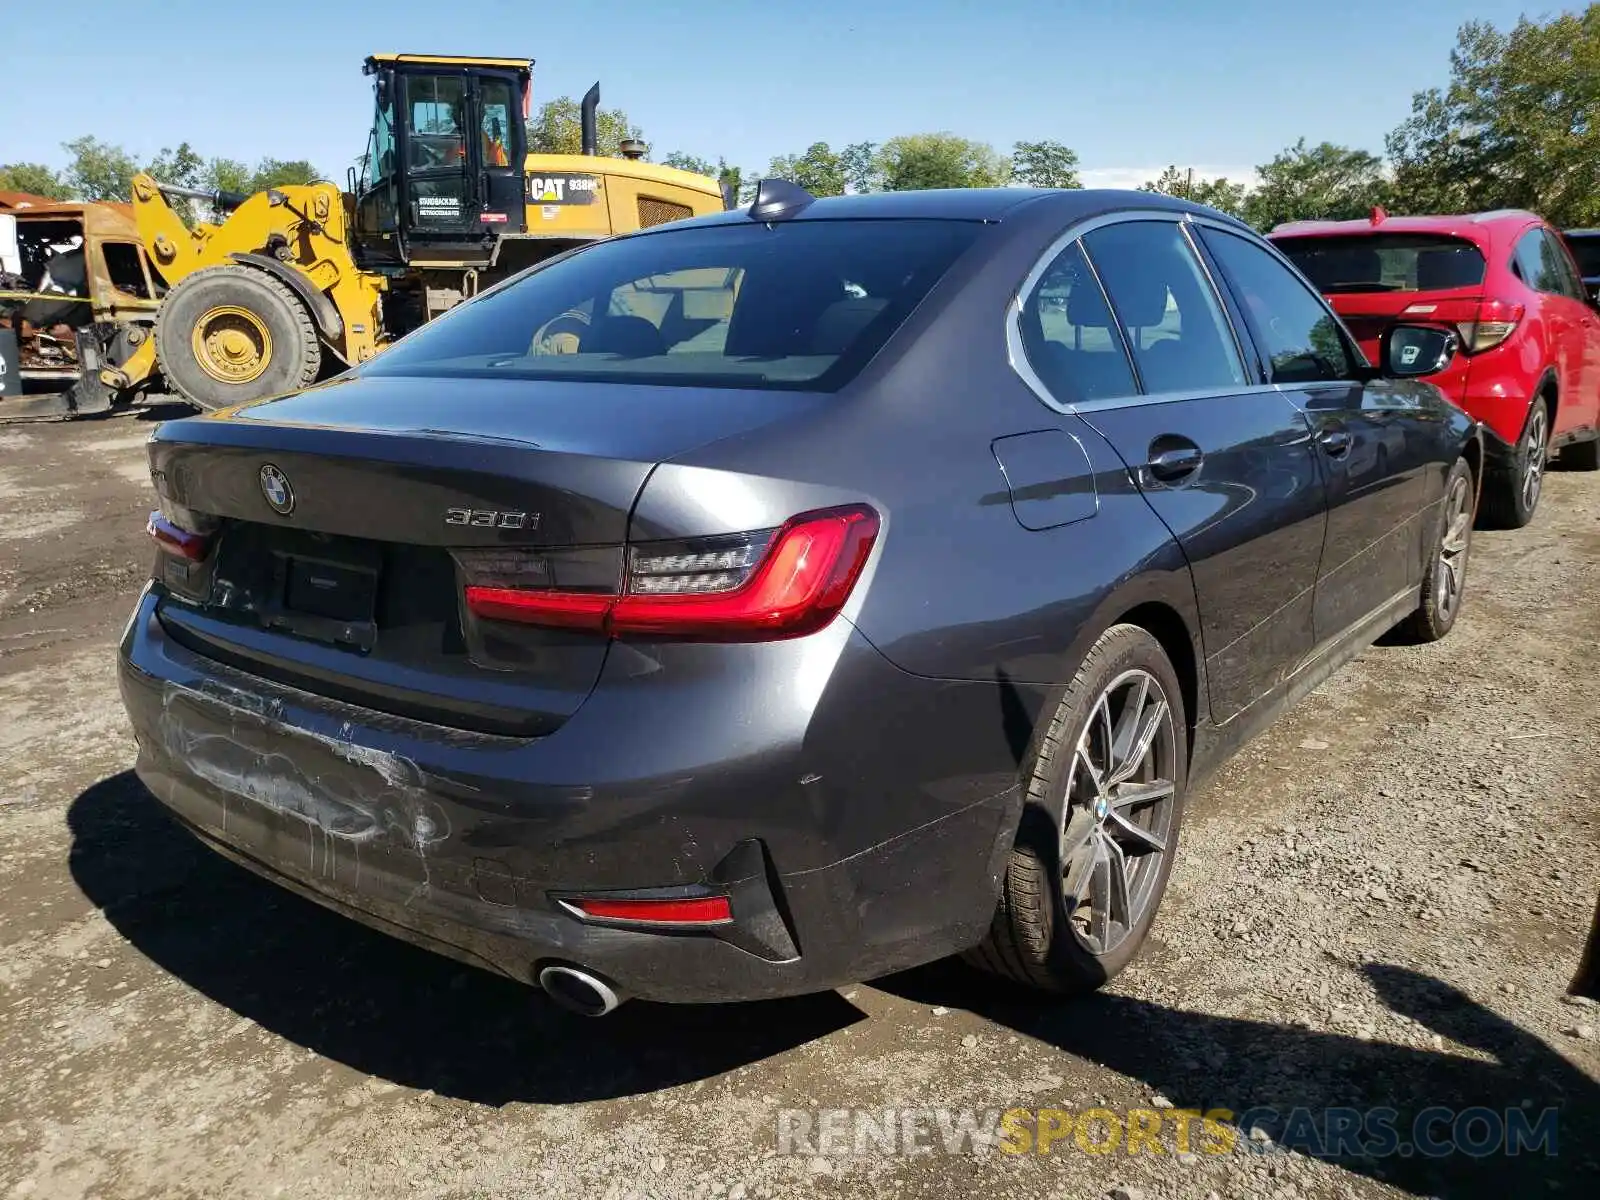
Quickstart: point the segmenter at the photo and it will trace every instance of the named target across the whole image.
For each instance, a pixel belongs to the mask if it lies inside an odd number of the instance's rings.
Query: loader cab
[[[419,261],[473,266],[488,265],[500,236],[527,232],[523,181],[531,71],[530,60],[442,57],[414,55],[378,55],[367,58],[364,70],[374,81],[374,119],[355,186],[354,247],[363,265],[406,264]]]

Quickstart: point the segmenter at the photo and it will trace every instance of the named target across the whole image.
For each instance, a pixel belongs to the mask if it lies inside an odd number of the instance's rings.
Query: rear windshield
[[[364,374],[480,377],[833,391],[859,371],[984,228],[981,223],[943,220],[803,221],[694,227],[598,242],[427,324],[361,369]]]
[[[1375,234],[1350,237],[1274,238],[1274,242],[1323,294],[1434,291],[1482,285],[1485,274],[1485,259],[1471,242],[1449,236],[1405,234]]]
[[[1579,268],[1580,273],[1586,281],[1600,276],[1600,235],[1571,236],[1566,239]]]

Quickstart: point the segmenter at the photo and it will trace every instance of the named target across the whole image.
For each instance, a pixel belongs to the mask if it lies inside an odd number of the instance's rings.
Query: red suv
[[[1383,331],[1396,324],[1436,323],[1458,331],[1459,348],[1446,368],[1426,378],[1486,427],[1490,462],[1483,484],[1482,509],[1489,522],[1505,528],[1527,525],[1537,505],[1548,453],[1560,449],[1563,464],[1590,470],[1600,468],[1600,317],[1560,233],[1532,212],[1504,211],[1462,216],[1391,217],[1375,208],[1368,220],[1299,222],[1277,226],[1269,236],[1331,302],[1372,362],[1378,362]]]

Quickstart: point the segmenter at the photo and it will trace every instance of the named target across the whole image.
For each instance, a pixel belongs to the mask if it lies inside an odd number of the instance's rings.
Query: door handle
[[[1318,436],[1318,443],[1329,457],[1340,460],[1349,454],[1352,443],[1351,436],[1348,431],[1340,429],[1326,430]]]
[[[1192,444],[1163,450],[1151,455],[1145,467],[1152,478],[1165,483],[1171,483],[1193,474],[1202,464],[1204,455],[1200,448]]]

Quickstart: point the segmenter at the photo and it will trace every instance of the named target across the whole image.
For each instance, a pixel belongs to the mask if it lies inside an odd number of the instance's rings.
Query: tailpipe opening
[[[615,987],[603,979],[580,968],[559,964],[547,965],[538,972],[537,983],[553,1001],[572,1012],[589,1017],[602,1017],[614,1011],[625,999]]]

